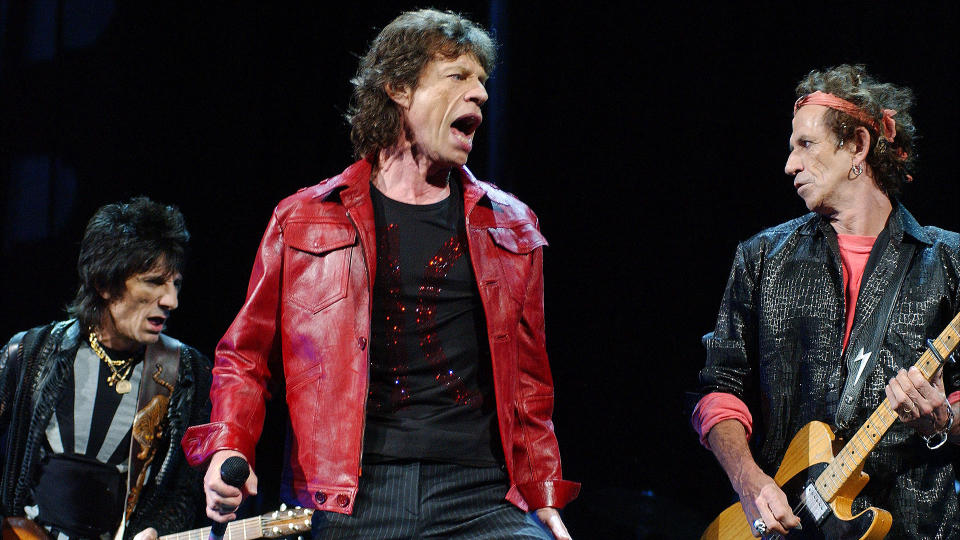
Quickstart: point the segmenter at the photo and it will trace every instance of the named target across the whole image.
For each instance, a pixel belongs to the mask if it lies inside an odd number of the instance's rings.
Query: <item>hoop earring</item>
[[[851,167],[851,172],[853,173],[854,177],[856,177],[860,176],[863,172],[863,165],[861,162],[860,164],[856,164]]]

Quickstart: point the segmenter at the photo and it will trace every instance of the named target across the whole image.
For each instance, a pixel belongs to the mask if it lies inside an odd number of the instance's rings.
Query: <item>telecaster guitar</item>
[[[774,480],[783,489],[802,524],[801,529],[792,530],[788,538],[826,538],[832,540],[872,540],[884,538],[893,524],[889,511],[872,507],[852,516],[852,502],[870,479],[862,470],[866,458],[898,417],[886,398],[844,446],[826,423],[810,422],[791,440]],[[923,353],[915,365],[929,381],[960,344],[960,313],[937,338],[928,341],[928,350]],[[700,540],[750,540],[754,538],[741,504],[737,503],[724,510],[709,526]],[[777,533],[763,537],[769,539],[782,538]]]

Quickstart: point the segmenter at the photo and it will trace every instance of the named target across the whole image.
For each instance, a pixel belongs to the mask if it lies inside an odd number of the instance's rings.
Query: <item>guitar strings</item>
[[[798,504],[793,510],[794,515],[798,515],[800,511],[801,511],[806,507],[805,503],[802,499]],[[783,536],[778,533],[774,533],[773,535],[768,536],[764,536],[761,538],[765,538],[768,540],[783,540]]]

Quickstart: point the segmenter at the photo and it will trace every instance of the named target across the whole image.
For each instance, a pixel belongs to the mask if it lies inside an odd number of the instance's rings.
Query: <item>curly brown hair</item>
[[[374,161],[379,151],[396,143],[403,127],[403,113],[397,104],[391,100],[386,91],[386,87],[416,89],[423,68],[436,57],[453,59],[467,53],[474,55],[488,75],[492,72],[496,59],[496,44],[489,34],[477,24],[453,12],[424,9],[402,13],[383,28],[361,60],[356,76],[351,80],[354,90],[346,117],[351,125],[351,139],[356,157]]]
[[[811,71],[796,87],[797,96],[802,97],[818,90],[844,99],[859,107],[880,126],[884,109],[895,109],[896,135],[893,142],[888,142],[874,126],[863,122],[841,111],[830,109],[824,114],[827,126],[832,129],[840,145],[852,139],[856,128],[863,127],[869,132],[874,143],[866,158],[879,188],[890,197],[899,196],[904,182],[910,180],[915,167],[914,142],[916,138],[914,126],[910,111],[914,103],[913,92],[908,88],[879,82],[867,73],[865,66],[844,64],[821,71]]]

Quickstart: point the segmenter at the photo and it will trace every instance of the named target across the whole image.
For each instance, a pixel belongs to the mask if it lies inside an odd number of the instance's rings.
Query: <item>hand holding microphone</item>
[[[216,523],[211,530],[211,538],[220,539],[226,530],[226,523],[233,520],[237,517],[234,513],[246,495],[256,495],[257,481],[256,475],[252,473],[245,458],[238,452],[225,450],[215,453],[211,460],[204,478],[204,489],[206,497],[206,515]]]

